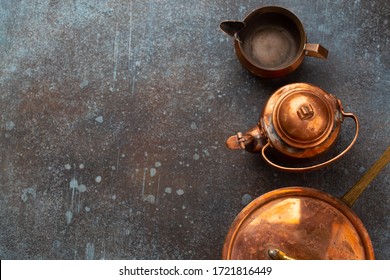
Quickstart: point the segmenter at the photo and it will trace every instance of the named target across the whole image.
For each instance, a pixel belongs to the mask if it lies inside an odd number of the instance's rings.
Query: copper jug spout
[[[261,152],[262,148],[264,147],[265,141],[263,135],[258,125],[249,130],[245,133],[238,132],[237,134],[229,137],[226,142],[227,147],[232,150],[243,149],[247,151],[252,153],[256,153]]]
[[[225,33],[230,36],[234,38],[238,41],[241,42],[238,35],[239,33],[246,25],[244,22],[238,21],[225,21],[221,23],[220,24],[220,29]]]

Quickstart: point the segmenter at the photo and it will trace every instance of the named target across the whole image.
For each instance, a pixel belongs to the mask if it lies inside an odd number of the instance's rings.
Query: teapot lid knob
[[[312,118],[314,115],[314,110],[311,104],[303,104],[297,111],[297,113],[301,120],[306,120]]]

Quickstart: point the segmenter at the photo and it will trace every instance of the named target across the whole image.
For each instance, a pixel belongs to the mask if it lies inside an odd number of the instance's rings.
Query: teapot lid
[[[287,187],[268,192],[249,203],[238,215],[232,224],[227,235],[223,248],[222,259],[275,259],[275,253],[286,257],[279,259],[374,259],[374,253],[369,236],[362,222],[348,206],[340,200],[328,194],[312,188],[296,187]]]
[[[289,145],[298,148],[309,148],[314,147],[324,142],[332,131],[334,122],[334,114],[331,102],[328,97],[329,95],[319,88],[306,84],[296,84],[297,86],[282,94],[277,102],[273,111],[273,119],[274,127],[280,138]]]

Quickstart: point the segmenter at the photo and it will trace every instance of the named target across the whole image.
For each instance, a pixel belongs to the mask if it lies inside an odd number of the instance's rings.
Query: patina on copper
[[[241,211],[232,224],[228,232],[224,245],[222,255],[222,259],[281,259],[285,260],[298,259],[374,259],[374,252],[369,235],[363,224],[356,214],[350,208],[376,175],[385,167],[390,160],[390,146],[382,156],[364,176],[340,199],[318,190],[312,188],[298,187],[290,187],[278,189],[267,193],[254,200]]]
[[[243,21],[225,21],[220,24],[220,28],[227,34],[233,37],[235,50],[237,57],[244,67],[257,76],[268,78],[273,78],[286,75],[298,68],[303,61],[305,55],[326,59],[328,55],[328,50],[318,44],[309,44],[302,24],[298,17],[290,11],[284,8],[275,6],[267,6],[255,10],[248,15]]]
[[[255,153],[260,152],[265,160],[274,167],[286,171],[300,172],[314,170],[327,165],[341,158],[354,144],[358,135],[359,125],[357,117],[353,114],[344,112],[340,101],[336,97],[313,85],[305,83],[294,83],[282,87],[273,93],[265,105],[259,121],[257,125],[245,133],[240,132],[228,138],[227,145],[230,149],[243,149]],[[356,127],[355,136],[347,148],[338,155],[327,161],[317,164],[305,167],[290,167],[282,166],[270,160],[265,151],[271,147],[282,154],[291,158],[300,159],[312,158],[325,152],[334,144],[339,134],[341,125],[345,117],[353,118]]]

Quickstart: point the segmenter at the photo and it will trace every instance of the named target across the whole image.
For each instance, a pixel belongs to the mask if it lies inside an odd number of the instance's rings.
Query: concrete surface
[[[0,250],[0,259],[220,259],[224,238],[233,219],[247,203],[261,194],[280,187],[298,185],[317,188],[338,197],[348,190],[382,153],[389,144],[390,112],[389,94],[390,82],[390,5],[387,0],[369,1],[190,1],[184,0],[138,1],[110,0],[95,1],[23,0],[0,0]],[[361,129],[357,143],[347,155],[332,166],[306,174],[291,174],[278,171],[270,167],[257,155],[226,149],[225,144],[226,137],[255,125],[266,100],[279,87],[291,82],[307,82],[312,83],[337,96],[343,103],[346,112],[355,112],[360,117]],[[219,30],[219,22],[229,19],[240,20],[253,9],[270,4],[280,5],[291,10],[302,20],[310,42],[323,44],[331,52],[327,61],[307,57],[298,71],[284,78],[265,81],[252,75],[242,68],[234,55],[232,40]],[[390,259],[389,216],[389,167],[386,167],[352,207],[368,229],[378,259]],[[333,153],[345,147],[353,134],[353,123],[346,121]]]

